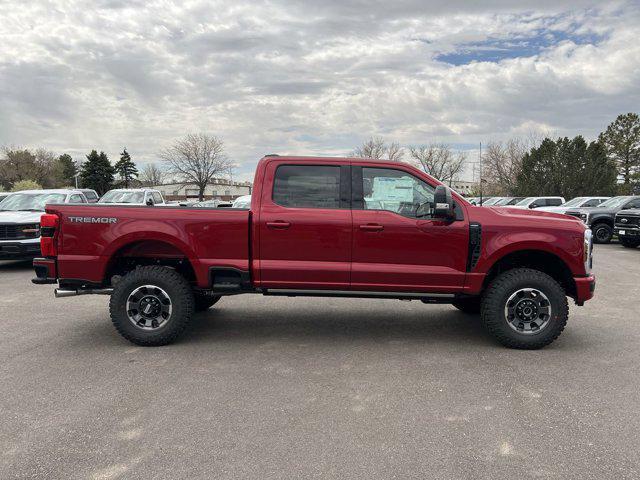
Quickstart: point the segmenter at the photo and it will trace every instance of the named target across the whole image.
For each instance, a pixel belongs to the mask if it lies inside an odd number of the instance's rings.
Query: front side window
[[[152,193],[153,199],[155,204],[159,204],[163,203],[162,197],[161,197],[160,193],[156,192],[154,192]]]
[[[282,165],[277,168],[274,180],[273,193],[273,202],[281,206],[295,208],[311,208],[334,209],[340,208],[340,166],[300,165]]]
[[[363,167],[362,171],[363,184],[364,209],[373,210],[387,210],[411,218],[430,218],[433,214],[435,189],[423,181],[404,171],[392,169]]]
[[[80,195],[75,194],[70,196],[70,203],[85,203],[84,200]]]

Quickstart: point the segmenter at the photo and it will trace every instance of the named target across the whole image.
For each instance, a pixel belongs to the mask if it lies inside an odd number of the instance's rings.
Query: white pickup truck
[[[12,193],[0,203],[0,259],[14,259],[34,257],[40,255],[40,217],[44,212],[46,204],[73,203],[88,203],[86,198],[80,190],[54,189],[50,190],[31,190]]]

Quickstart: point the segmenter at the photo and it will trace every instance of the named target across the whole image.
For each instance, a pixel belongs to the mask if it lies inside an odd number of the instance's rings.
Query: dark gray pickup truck
[[[579,218],[592,229],[595,244],[596,243],[609,243],[613,237],[615,225],[616,214],[623,211],[634,209],[640,209],[640,196],[617,196],[609,199],[596,207],[590,208],[569,209],[565,214]]]
[[[640,246],[640,209],[633,209],[620,211],[615,217],[615,224],[614,229],[615,233],[618,237],[620,243],[627,248],[635,248]]]

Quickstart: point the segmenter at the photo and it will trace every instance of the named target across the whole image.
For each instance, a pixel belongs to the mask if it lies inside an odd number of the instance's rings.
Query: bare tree
[[[529,140],[525,141],[515,138],[504,142],[492,142],[487,145],[486,149],[483,153],[483,180],[486,181],[486,190],[492,194],[497,195],[512,195],[515,190],[518,175],[522,168],[522,160],[525,154],[529,149],[534,140]]]
[[[155,163],[145,164],[140,174],[139,179],[143,185],[148,186],[152,186],[161,185],[165,178],[165,174]]]
[[[451,183],[463,169],[466,159],[466,154],[463,152],[456,152],[452,150],[450,146],[443,144],[430,144],[410,148],[410,157],[428,174],[445,183],[451,185]]]
[[[371,138],[355,149],[352,154],[354,157],[378,159],[387,159],[393,161],[401,161],[404,155],[404,150],[398,142],[392,142],[388,146],[382,137],[371,137]]]
[[[160,157],[167,163],[169,172],[173,174],[184,182],[196,185],[199,190],[199,199],[202,200],[207,186],[216,175],[227,174],[231,171],[232,163],[224,153],[224,146],[222,140],[214,136],[201,133],[197,134],[189,134],[160,153]]]

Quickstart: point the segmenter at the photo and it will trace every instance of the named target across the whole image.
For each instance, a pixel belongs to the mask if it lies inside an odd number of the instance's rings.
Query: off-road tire
[[[626,248],[637,248],[640,244],[640,240],[635,240],[624,238],[620,238],[619,236],[619,241],[622,246]]]
[[[612,227],[605,223],[597,223],[591,227],[593,234],[593,239],[594,243],[602,244],[606,244],[610,243],[614,233]]]
[[[568,318],[568,305],[566,293],[559,283],[547,274],[537,270],[526,268],[516,268],[507,271],[493,279],[483,294],[481,310],[481,316],[482,322],[489,333],[503,345],[510,348],[523,349],[539,349],[552,343],[561,333],[565,328]],[[538,290],[548,298],[551,308],[551,312],[547,325],[538,332],[526,335],[515,330],[508,323],[505,310],[509,297],[519,290],[525,288],[532,288]]]
[[[457,300],[451,303],[453,306],[466,314],[475,315],[479,314],[481,310],[481,297],[471,297]]]
[[[143,346],[159,346],[168,344],[176,340],[190,322],[194,309],[194,298],[192,288],[184,277],[174,270],[170,268],[159,266],[143,266],[136,269],[123,276],[115,286],[110,301],[110,313],[112,321],[117,331],[125,338],[131,342]],[[144,285],[153,285],[162,288],[170,298],[172,311],[166,323],[155,330],[144,330],[134,325],[127,313],[127,302],[130,294],[137,288]]]
[[[215,304],[221,299],[221,295],[210,296],[212,295],[207,295],[200,293],[194,292],[194,308],[196,312],[201,312],[207,310]]]

